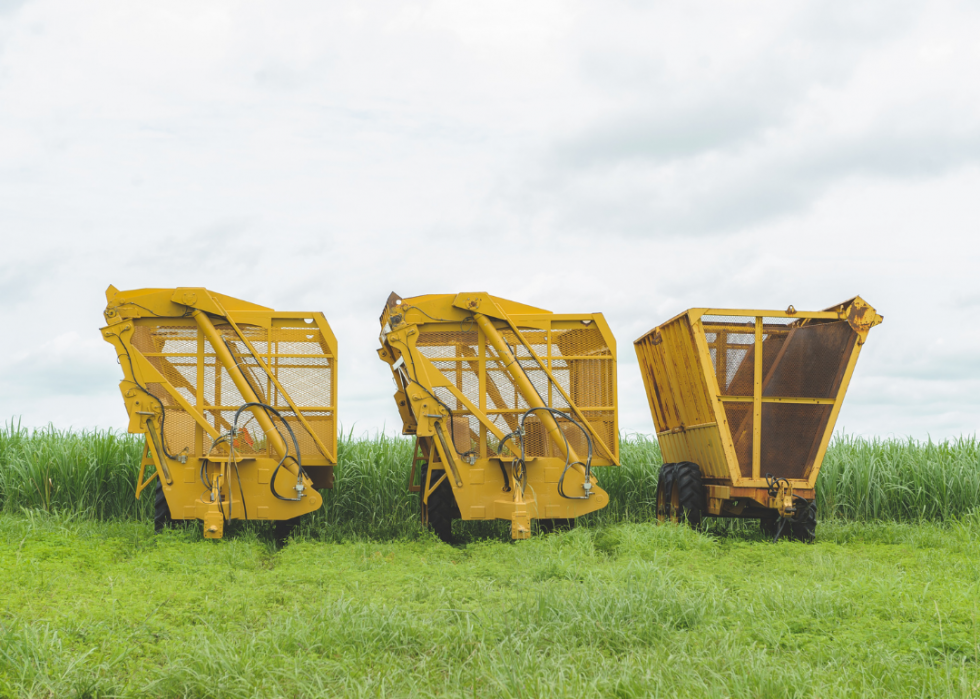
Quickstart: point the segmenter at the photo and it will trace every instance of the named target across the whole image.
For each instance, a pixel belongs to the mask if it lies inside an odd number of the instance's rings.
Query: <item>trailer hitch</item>
[[[779,517],[779,521],[776,527],[773,543],[777,542],[786,530],[789,523],[795,516],[797,512],[792,486],[787,479],[767,474],[765,475],[769,500],[768,504],[769,508],[777,510]]]

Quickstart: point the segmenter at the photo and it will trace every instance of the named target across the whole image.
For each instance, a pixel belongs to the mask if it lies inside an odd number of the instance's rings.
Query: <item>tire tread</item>
[[[459,519],[461,515],[452,488],[447,479],[442,483],[429,495],[428,504],[428,523],[436,535],[445,543],[452,543],[452,523],[454,519]],[[423,489],[426,481],[427,468],[423,468],[421,472],[421,482]],[[442,471],[433,470],[433,478],[441,478]],[[421,508],[422,495],[420,491],[420,510]]]
[[[170,526],[174,522],[165,495],[162,484],[158,478],[154,493],[154,529],[156,533],[159,533],[165,528]]]

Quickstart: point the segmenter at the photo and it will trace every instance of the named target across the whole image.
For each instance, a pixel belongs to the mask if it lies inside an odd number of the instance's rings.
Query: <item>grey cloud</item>
[[[839,86],[854,74],[862,56],[871,52],[876,44],[905,30],[916,18],[913,2],[848,5],[815,4],[801,9],[780,30],[761,38],[752,58],[728,65],[709,57],[714,47],[706,43],[698,68],[669,70],[661,54],[640,53],[633,47],[615,45],[615,37],[606,37],[610,43],[584,54],[579,67],[584,79],[601,87],[609,87],[629,93],[640,105],[585,128],[582,132],[556,143],[551,154],[559,163],[586,166],[629,159],[671,160],[719,149],[730,149],[784,125],[787,117],[816,89]]]
[[[947,381],[976,381],[976,377],[980,377],[980,357],[977,353],[965,351],[950,351],[946,352],[933,352],[923,356],[914,357],[904,356],[898,361],[879,362],[876,367],[867,374],[869,378],[876,377],[891,380],[901,380],[905,379],[941,383]],[[976,400],[980,403],[980,395]]]
[[[254,72],[253,77],[256,84],[263,88],[278,90],[295,90],[309,86],[322,78],[324,72],[330,68],[333,62],[331,56],[320,56],[313,64],[300,66],[291,65],[281,61],[272,60],[266,61],[264,65]]]
[[[952,300],[952,303],[955,307],[966,310],[974,309],[980,307],[980,293],[971,293],[957,293]]]
[[[770,124],[781,120],[784,109],[771,110],[761,101],[740,101],[734,104],[708,103],[697,103],[667,112],[628,116],[590,128],[583,134],[557,146],[552,153],[556,167],[593,167],[631,161],[664,161],[692,156],[720,148],[732,148],[745,141],[759,136]]]
[[[0,387],[6,406],[16,409],[21,400],[34,401],[53,396],[82,396],[112,392],[122,378],[122,373],[116,363],[112,347],[106,344],[101,356],[95,351],[82,356],[59,355],[41,350],[19,360],[11,362],[0,377]]]
[[[814,102],[814,94],[839,93],[838,111],[849,100],[861,101],[852,84],[866,59],[890,41],[903,41],[922,19],[923,7],[911,2],[840,5],[813,4],[790,16],[781,30],[759,39],[759,49],[744,61],[703,72],[689,67],[688,75],[675,66],[672,75],[658,57],[636,53],[635,47],[607,47],[606,53],[588,52],[580,68],[587,80],[598,82],[604,74],[618,91],[633,91],[627,107],[556,138],[537,158],[537,167],[518,184],[503,187],[502,197],[518,204],[528,215],[557,222],[566,230],[601,230],[631,235],[719,234],[806,210],[833,185],[853,176],[896,179],[935,177],[980,160],[980,130],[958,94],[923,94],[922,85],[912,86],[904,104],[896,92],[889,96],[895,102],[876,105],[876,113],[858,133],[835,133],[834,118],[846,124],[846,113],[824,114],[826,106]]]
[[[826,180],[858,174],[897,178],[912,178],[937,176],[957,167],[980,162],[980,129],[953,131],[938,119],[931,128],[909,129],[878,127],[861,138],[843,139],[811,155],[808,162],[801,163],[800,174],[817,181]]]
[[[544,174],[518,195],[526,208],[556,217],[566,230],[601,230],[629,235],[719,234],[805,210],[833,185],[855,175],[898,180],[936,177],[964,166],[980,163],[980,128],[951,130],[940,122],[908,128],[877,123],[855,136],[841,137],[802,133],[783,148],[776,139],[740,146],[736,140],[758,130],[748,116],[714,132],[701,127],[711,123],[724,124],[724,118],[706,117],[699,123],[672,123],[657,142],[664,147],[629,152],[626,139],[620,142],[604,137],[594,139],[589,146],[578,145],[575,153],[603,153],[603,161],[568,158],[560,169],[550,162],[543,168]],[[713,141],[728,151],[710,155],[681,157],[683,149],[706,148]],[[660,159],[670,147],[667,141],[687,132],[692,138],[681,137],[673,148],[679,159],[664,164]]]
[[[20,10],[27,2],[27,0],[0,0],[0,16],[11,15]]]
[[[68,262],[58,256],[48,256],[43,258],[11,260],[0,266],[0,296],[6,309],[13,310],[36,300],[42,290],[61,274]]]
[[[914,0],[874,0],[858,3],[815,3],[802,9],[793,25],[799,34],[820,43],[835,45],[854,44],[865,46],[876,43],[905,29],[916,22],[922,13],[922,5]]]
[[[754,63],[737,70],[720,72],[695,89],[677,77],[660,76],[655,80],[637,80],[632,89],[641,95],[641,106],[631,108],[587,126],[576,134],[557,140],[545,155],[556,168],[582,168],[612,166],[625,161],[665,162],[687,158],[718,150],[730,150],[750,141],[757,140],[772,130],[784,127],[792,109],[809,89],[822,82],[822,75],[812,75],[826,70],[825,66],[817,71]]]
[[[184,233],[153,239],[152,244],[155,268],[174,278],[174,285],[194,285],[194,279],[217,267],[228,268],[243,268],[251,265],[257,256],[262,255],[262,241],[255,235],[258,221],[255,216],[238,215],[221,217],[208,224],[199,227],[191,234]],[[134,266],[142,262],[147,252],[145,248],[134,249],[127,262]]]

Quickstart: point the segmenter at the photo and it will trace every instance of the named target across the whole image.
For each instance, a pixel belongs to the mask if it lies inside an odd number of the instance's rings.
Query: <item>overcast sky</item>
[[[293,2],[0,0],[0,328],[0,419],[20,418],[27,426],[126,427],[114,351],[99,336],[107,288],[202,286],[280,310],[323,310],[340,341],[340,422],[357,433],[400,427],[388,368],[376,357],[378,317],[387,296],[484,291],[558,312],[604,312],[619,342],[620,426],[626,432],[654,432],[631,342],[653,326],[692,306],[821,309],[860,293],[886,318],[862,352],[837,428],[853,434],[944,438],[975,433],[980,419],[980,6],[975,2],[641,2],[592,1]]]

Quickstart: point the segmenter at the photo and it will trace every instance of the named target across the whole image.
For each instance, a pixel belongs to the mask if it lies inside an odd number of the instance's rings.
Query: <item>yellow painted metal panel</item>
[[[729,471],[727,461],[722,445],[722,439],[716,422],[689,427],[682,432],[662,432],[657,435],[661,446],[661,451],[665,462],[690,461],[699,464],[705,477],[722,479],[729,477]]]

